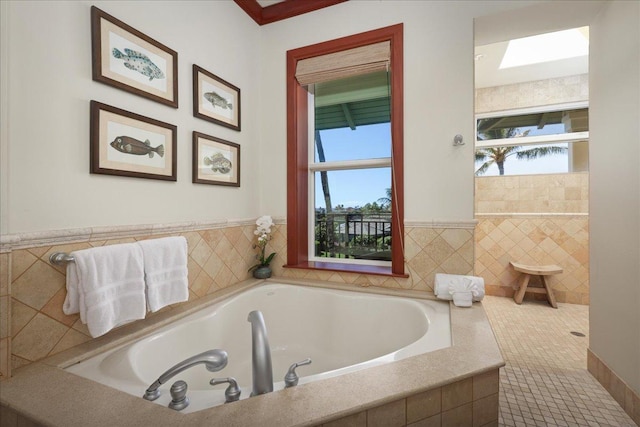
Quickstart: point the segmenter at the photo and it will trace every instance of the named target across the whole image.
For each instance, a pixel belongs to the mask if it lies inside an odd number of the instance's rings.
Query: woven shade
[[[390,41],[386,41],[378,43],[347,50],[310,58],[298,61],[296,71],[296,78],[302,86],[329,81],[377,71],[387,70],[390,62]]]

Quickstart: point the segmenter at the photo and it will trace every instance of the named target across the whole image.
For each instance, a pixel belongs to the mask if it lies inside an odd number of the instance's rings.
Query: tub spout
[[[251,396],[268,393],[273,391],[273,380],[271,356],[271,352],[269,344],[263,316],[260,311],[253,311],[249,313],[247,320],[251,323],[252,337],[252,366],[253,384]]]
[[[228,359],[227,352],[219,349],[212,350],[209,350],[186,359],[170,368],[159,377],[145,392],[143,398],[147,400],[156,400],[160,395],[159,387],[177,374],[189,368],[198,364],[204,364],[207,370],[211,372],[216,372],[221,370],[227,365]]]

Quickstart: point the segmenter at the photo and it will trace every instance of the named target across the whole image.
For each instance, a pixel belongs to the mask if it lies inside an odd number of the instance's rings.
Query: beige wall
[[[589,238],[588,209],[589,201],[588,172],[563,174],[482,177],[475,177],[475,209],[478,225],[475,237],[475,274],[484,277],[488,294],[512,297],[519,277],[510,265],[510,261],[533,265],[555,264],[563,268],[563,273],[553,276],[548,280],[558,301],[581,304],[589,304]],[[588,75],[580,75],[495,87],[483,88],[476,90],[476,112],[481,113],[564,103],[588,101]],[[541,294],[531,298],[545,298]],[[581,163],[579,155],[575,162]]]
[[[537,213],[546,214],[552,213],[561,214],[588,214],[589,177],[587,173],[568,174],[531,175],[480,177],[476,177],[475,198],[476,214],[510,214],[514,213],[527,214]]]
[[[589,261],[588,184],[588,173],[573,174],[482,177],[476,178],[476,216],[478,223],[475,235],[475,274],[484,278],[488,294],[512,297],[519,277],[510,265],[510,261],[533,265],[554,264],[563,267],[563,272],[548,279],[558,301],[580,304],[589,304]]]
[[[194,231],[170,232],[163,234],[161,229],[153,232],[141,230],[137,231],[118,229],[94,233],[76,243],[65,243],[59,235],[50,245],[21,248],[2,254],[2,261],[8,263],[10,310],[2,310],[2,324],[9,326],[1,337],[4,351],[0,356],[1,376],[10,375],[11,370],[67,349],[91,339],[87,327],[80,322],[79,315],[65,315],[62,311],[62,304],[66,295],[66,268],[49,264],[48,257],[55,252],[69,252],[97,246],[129,242],[168,235],[183,235],[188,241],[189,300],[197,299],[250,277],[247,270],[255,261],[255,253],[252,249],[254,225],[224,226]],[[272,242],[276,246],[282,245],[283,237],[276,228]]]
[[[476,97],[475,110],[477,114],[498,111],[566,103],[588,101],[589,95],[588,74],[555,78],[494,87],[481,88],[476,90]]]
[[[128,228],[103,230],[95,230],[84,238],[75,238],[76,243],[64,243],[70,239],[61,235],[39,238],[39,246],[22,247],[0,254],[0,261],[3,274],[0,283],[0,379],[9,376],[13,369],[62,351],[91,339],[86,326],[81,323],[78,315],[64,315],[61,308],[66,294],[66,268],[49,264],[48,257],[54,252],[67,252],[98,246],[172,235],[182,235],[187,238],[189,247],[189,300],[195,300],[250,277],[247,269],[255,263],[253,223],[244,221],[235,226],[221,225],[203,229],[188,230],[193,227],[154,227],[153,232]],[[350,286],[375,286],[389,288],[432,291],[435,272],[470,275],[473,270],[473,222],[465,224],[429,225],[415,224],[405,229],[405,246],[407,278],[393,278],[382,276],[282,268],[286,252],[286,224],[276,225],[269,249],[278,253],[272,264],[276,276],[305,279],[317,279]],[[67,230],[65,234],[82,234],[84,230]],[[45,239],[48,244],[40,246]]]

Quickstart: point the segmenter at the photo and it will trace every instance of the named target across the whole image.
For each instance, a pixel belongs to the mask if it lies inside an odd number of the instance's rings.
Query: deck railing
[[[382,212],[373,214],[353,213],[323,213],[317,212],[315,216],[315,255],[319,257],[382,260],[391,260],[391,213]]]

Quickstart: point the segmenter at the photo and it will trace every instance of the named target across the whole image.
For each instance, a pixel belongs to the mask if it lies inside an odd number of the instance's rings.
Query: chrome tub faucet
[[[165,372],[152,384],[148,388],[145,392],[143,398],[151,401],[157,399],[160,395],[159,387],[177,374],[189,368],[198,364],[204,364],[207,370],[211,372],[216,372],[221,370],[227,365],[228,357],[226,351],[218,349],[212,349],[188,358],[170,368]]]
[[[247,320],[251,323],[252,337],[252,366],[253,384],[251,396],[268,393],[273,391],[273,377],[271,357],[271,352],[268,340],[266,328],[263,316],[260,311],[251,311],[248,316]]]

